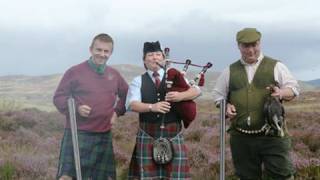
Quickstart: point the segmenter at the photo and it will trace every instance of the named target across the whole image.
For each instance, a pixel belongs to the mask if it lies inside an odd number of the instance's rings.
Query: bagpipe
[[[207,64],[203,66],[195,64],[192,64],[190,59],[187,59],[184,63],[182,62],[174,61],[170,60],[169,55],[170,51],[169,47],[164,49],[165,61],[164,65],[158,65],[165,70],[166,74],[166,92],[174,91],[181,92],[186,91],[192,86],[204,86],[204,75],[208,69],[212,67],[212,63],[208,62]],[[196,103],[192,100],[186,100],[188,101],[172,102],[171,105],[172,107],[178,114],[183,121],[184,127],[187,128],[196,117]],[[189,66],[193,66],[203,68],[193,79],[188,82],[186,80],[186,73]],[[184,64],[182,71],[180,71],[174,68],[168,68],[170,64]]]

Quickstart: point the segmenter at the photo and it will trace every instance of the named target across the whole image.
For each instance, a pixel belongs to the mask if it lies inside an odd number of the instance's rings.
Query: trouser
[[[232,154],[233,163],[236,171],[236,175],[242,180],[247,179],[257,180],[262,178],[262,173],[265,179],[270,179],[283,180],[290,179],[294,173],[294,169],[289,155],[289,151],[291,148],[291,140],[287,137],[279,138],[281,137],[254,136],[244,135],[231,135],[230,141],[230,145]],[[261,172],[264,168],[264,173]]]

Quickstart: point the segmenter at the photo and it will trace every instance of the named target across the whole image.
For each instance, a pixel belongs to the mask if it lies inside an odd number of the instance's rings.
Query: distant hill
[[[42,110],[50,110],[53,108],[52,103],[52,96],[55,89],[61,77],[60,73],[55,75],[39,76],[26,76],[22,75],[12,76],[4,76],[0,77],[0,94],[1,106],[9,106],[7,105],[18,107],[22,106],[23,107],[36,107]]]
[[[320,86],[316,86],[310,83],[308,82],[310,81],[298,81],[299,85],[300,85],[301,91],[320,91],[320,87],[319,89]]]
[[[0,107],[2,103],[10,104],[15,106],[28,107],[36,107],[42,110],[50,111],[55,109],[52,103],[52,97],[55,90],[63,74],[53,74],[55,75],[37,76],[26,76],[22,75],[8,76],[0,76]],[[117,65],[111,66],[120,71],[120,72],[124,77],[127,82],[130,83],[134,77],[143,73],[144,72],[144,68],[140,66],[123,64],[124,65]],[[202,88],[203,94],[200,98],[208,99],[212,99],[211,93],[217,78],[220,73],[212,71],[209,69],[205,76],[205,86]],[[299,81],[302,91],[318,91],[320,87],[314,85],[309,82]],[[199,72],[191,71],[186,75],[193,78]]]
[[[320,87],[320,79],[314,79],[316,80],[307,81],[307,83],[317,87]]]

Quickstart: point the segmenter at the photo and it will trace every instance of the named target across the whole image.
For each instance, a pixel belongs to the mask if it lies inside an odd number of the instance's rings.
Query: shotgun
[[[77,127],[76,116],[75,102],[73,97],[69,97],[68,100],[68,106],[70,122],[72,138],[73,148],[74,155],[75,165],[77,180],[82,180],[81,172],[80,157],[78,141]]]

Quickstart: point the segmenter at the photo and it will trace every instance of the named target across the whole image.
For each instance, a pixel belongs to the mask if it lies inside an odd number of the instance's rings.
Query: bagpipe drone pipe
[[[173,91],[182,92],[186,91],[192,86],[204,86],[204,75],[208,69],[212,67],[212,63],[208,62],[207,64],[203,66],[195,64],[192,64],[190,59],[188,59],[184,62],[173,61],[169,59],[169,55],[170,49],[165,47],[164,51],[165,57],[165,65],[158,65],[165,70],[166,74],[166,91],[169,92]],[[184,127],[187,128],[195,118],[197,112],[196,107],[196,103],[192,100],[187,100],[185,101],[175,102],[171,102],[171,105],[174,111],[176,111],[180,117],[183,121]],[[188,83],[186,79],[186,75],[185,75],[187,71],[189,66],[193,66],[202,68],[202,70]],[[184,64],[183,70],[181,71],[174,68],[167,68],[171,64]]]

